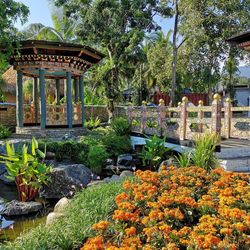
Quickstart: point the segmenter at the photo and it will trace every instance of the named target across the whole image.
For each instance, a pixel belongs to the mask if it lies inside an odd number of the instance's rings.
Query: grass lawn
[[[41,225],[18,238],[13,243],[9,243],[6,245],[0,245],[1,250],[11,250],[15,249],[20,250],[26,250],[65,249],[79,249],[82,243],[85,238],[91,236],[91,226],[100,220],[106,220],[110,217],[115,204],[114,201],[114,197],[121,192],[121,183],[111,183],[107,184],[104,184],[86,189],[79,193],[75,196],[65,212],[65,216],[52,225],[47,227]]]

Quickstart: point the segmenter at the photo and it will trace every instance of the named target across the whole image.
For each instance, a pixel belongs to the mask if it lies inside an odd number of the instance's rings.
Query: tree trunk
[[[177,57],[178,52],[177,41],[178,23],[178,15],[179,17],[178,8],[178,0],[176,0],[174,1],[175,7],[175,19],[174,23],[173,40],[173,54],[172,71],[172,85],[170,97],[171,97],[170,105],[173,106],[175,105],[176,101],[176,100],[175,96],[177,87],[176,78]]]

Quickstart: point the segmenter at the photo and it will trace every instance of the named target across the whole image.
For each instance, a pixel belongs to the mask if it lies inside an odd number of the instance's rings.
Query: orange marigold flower
[[[123,192],[122,193],[116,196],[115,200],[118,205],[120,202],[126,201],[130,199],[130,195],[126,194],[128,193]]]
[[[132,227],[125,229],[125,232],[127,236],[131,236],[136,235],[136,228],[132,226]]]
[[[83,250],[102,250],[104,249],[103,238],[102,236],[96,236],[98,237],[89,238],[82,248],[80,249]]]
[[[101,221],[97,223],[92,226],[92,229],[95,230],[103,230],[107,229],[107,228],[109,224],[109,222],[105,221]]]

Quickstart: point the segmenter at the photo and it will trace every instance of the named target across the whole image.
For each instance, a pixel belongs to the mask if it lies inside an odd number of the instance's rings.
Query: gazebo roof
[[[238,35],[236,35],[228,39],[227,38],[227,42],[228,42],[233,45],[237,45],[241,48],[247,51],[250,51],[250,30],[248,31],[247,31]]]
[[[14,53],[10,59],[10,64],[14,66],[14,69],[22,71],[24,75],[31,77],[38,77],[39,73],[39,69],[45,69],[45,77],[52,79],[62,79],[66,78],[66,72],[71,72],[73,78],[81,75],[88,69],[95,64],[99,63],[104,57],[104,55],[96,50],[88,46],[84,45],[66,43],[49,41],[37,40],[27,40],[20,42],[20,46],[16,46],[17,48]]]

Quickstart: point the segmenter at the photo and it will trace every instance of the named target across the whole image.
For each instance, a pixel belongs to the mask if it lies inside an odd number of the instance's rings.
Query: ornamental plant
[[[39,189],[41,188],[43,184],[47,184],[50,178],[49,174],[51,171],[51,167],[46,165],[44,162],[46,150],[43,152],[38,149],[38,144],[37,140],[33,137],[31,144],[31,152],[29,153],[28,147],[25,143],[22,148],[21,153],[15,151],[14,144],[6,143],[6,149],[7,155],[0,155],[1,162],[5,163],[8,174],[7,178],[15,181],[17,188],[20,201],[31,201],[35,199],[38,194]]]
[[[204,169],[199,167],[187,167],[183,172],[183,168],[167,167],[163,166],[159,172],[143,171],[137,171],[134,179],[130,180],[126,180],[123,184],[124,191],[115,197],[116,206],[109,221],[99,221],[93,225],[92,237],[86,239],[84,244],[80,250],[124,250],[129,249],[156,250],[160,249],[167,250],[175,250],[179,249],[198,250],[212,249],[219,250],[245,250],[250,249],[250,195],[249,176],[245,174],[233,173],[226,172],[220,168],[208,172]]]
[[[116,117],[118,118],[114,118],[111,123],[111,126],[114,131],[116,135],[121,136],[128,136],[130,134],[131,130],[131,126],[129,122],[126,118],[122,117]]]
[[[156,135],[153,136],[146,140],[146,144],[144,146],[140,155],[141,159],[142,157],[143,165],[145,166],[149,166],[150,169],[155,168],[153,169],[157,169],[165,153],[170,150],[169,148],[165,148],[164,142],[165,144],[165,138],[162,139],[160,138]]]

